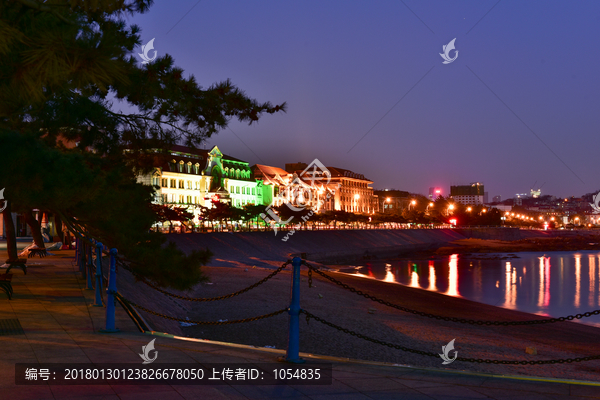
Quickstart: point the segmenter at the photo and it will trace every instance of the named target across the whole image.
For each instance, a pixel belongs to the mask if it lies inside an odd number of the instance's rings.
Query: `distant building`
[[[484,192],[483,201],[484,204],[487,204],[489,201],[488,202],[489,196],[488,192]]]
[[[523,204],[523,200],[524,198],[528,198],[530,196],[527,194],[523,193],[521,194],[515,194],[514,201],[514,205],[522,206]]]
[[[533,189],[534,188],[530,189],[530,196],[533,198],[539,198],[541,195],[541,189],[537,188],[539,189],[535,190]]]
[[[408,207],[410,200],[410,193],[405,191],[398,190],[392,189],[375,190],[374,193],[378,198],[379,208],[379,212],[390,214],[399,214]]]
[[[213,202],[222,202],[240,208],[248,204],[262,204],[262,193],[261,184],[255,180],[250,169],[249,163],[230,156],[224,155],[216,145],[211,149],[194,149],[178,145],[174,145],[169,151],[169,157],[164,161],[157,157],[155,163],[153,172],[138,176],[138,182],[156,187],[154,203],[187,207],[198,216],[198,206],[212,207]]]
[[[292,174],[278,167],[267,166],[265,165],[257,164],[251,167],[254,179],[258,182],[262,193],[261,204],[266,205],[274,204],[275,206],[279,206],[283,202],[283,198],[278,197],[281,190],[292,182]]]
[[[467,205],[477,205],[484,204],[484,184],[476,182],[469,185],[451,186],[450,191],[450,196],[456,201],[462,204]]]
[[[373,187],[369,187],[374,183],[362,175],[351,171],[335,167],[327,167],[332,176],[328,187],[332,187],[336,188],[334,194],[325,205],[325,210],[340,210],[349,212],[371,214],[379,211],[379,206],[378,197],[374,195]]]
[[[435,201],[438,197],[443,196],[442,189],[438,187],[430,187],[429,190],[429,199]]]
[[[492,202],[497,203],[501,202],[502,201],[502,197],[499,195],[493,197]]]

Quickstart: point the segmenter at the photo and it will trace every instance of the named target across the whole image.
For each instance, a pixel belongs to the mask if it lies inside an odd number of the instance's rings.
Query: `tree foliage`
[[[165,214],[150,205],[152,189],[136,182],[136,173],[149,171],[157,157],[166,156],[168,150],[175,142],[195,147],[224,127],[233,118],[250,123],[258,120],[263,114],[285,111],[285,103],[276,106],[250,98],[228,80],[203,89],[192,75],[185,77],[182,69],[175,66],[171,56],[165,55],[143,66],[135,57],[135,48],[141,44],[137,25],[128,26],[124,19],[127,14],[146,12],[152,4],[152,0],[10,0],[0,3],[0,156],[2,172],[0,183],[14,211],[26,212],[35,209],[56,213],[74,229],[119,250],[132,260],[137,272],[163,285],[183,288],[191,286],[201,278],[199,267],[209,259],[210,251],[199,251],[186,256],[170,244],[165,244],[162,235],[150,233],[149,228]],[[112,106],[114,99],[124,104],[128,112],[119,111]],[[157,155],[151,149],[163,149],[163,153]]]

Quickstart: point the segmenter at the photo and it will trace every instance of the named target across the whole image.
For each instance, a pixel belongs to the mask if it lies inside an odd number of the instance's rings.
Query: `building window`
[[[187,181],[187,189],[191,190],[192,188],[192,181]]]
[[[252,188],[252,195],[255,195],[255,188]]]
[[[176,179],[171,179],[170,182],[170,186],[171,188],[175,188],[177,187],[176,184]]]
[[[190,204],[192,203],[192,196],[187,196],[187,203]]]
[[[246,194],[245,191],[245,187],[242,187],[242,194]]]
[[[184,162],[182,161],[180,161],[179,166],[179,172],[183,172],[183,168]]]
[[[194,168],[195,174],[199,174],[199,163],[196,163],[194,166]]]
[[[169,168],[171,172],[176,172],[176,162],[175,160],[171,160],[169,163]]]
[[[179,195],[179,203],[183,204],[184,202],[184,197],[183,195]]]
[[[188,162],[187,167],[187,173],[191,173],[192,171],[192,163],[190,162]]]
[[[240,187],[236,187],[236,194],[240,194]]]
[[[161,181],[161,186],[165,188],[168,187],[168,179],[166,178],[162,178]]]
[[[184,182],[183,180],[179,180],[179,185],[177,186],[181,189],[184,189]]]

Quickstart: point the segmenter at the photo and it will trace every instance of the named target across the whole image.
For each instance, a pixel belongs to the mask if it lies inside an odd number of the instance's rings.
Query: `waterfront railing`
[[[132,301],[116,290],[116,264],[133,273],[127,262],[118,258],[116,249],[108,249],[100,243],[78,238],[76,257],[79,268],[87,282],[89,290],[94,285],[95,295],[94,306],[106,306],[106,326],[103,332],[117,332],[115,325],[115,302],[119,301],[134,320],[141,331],[148,331],[138,310],[164,319],[198,325],[224,325],[246,323],[273,317],[287,312],[289,317],[288,326],[288,342],[285,361],[292,363],[300,363],[304,361],[300,356],[300,315],[305,315],[307,322],[311,319],[346,334],[383,346],[428,357],[439,357],[439,354],[383,341],[343,327],[325,319],[301,307],[300,300],[301,267],[308,269],[308,287],[312,287],[314,274],[348,291],[382,305],[404,312],[423,317],[443,321],[481,326],[533,326],[557,323],[600,315],[600,309],[578,314],[555,318],[540,318],[522,321],[477,320],[439,315],[413,309],[393,303],[353,287],[343,282],[300,257],[288,260],[264,278],[245,288],[229,294],[210,298],[191,297],[172,293],[139,276],[135,277],[142,283],[164,295],[181,300],[195,302],[211,302],[225,300],[253,290],[269,280],[291,265],[292,266],[291,293],[289,304],[278,310],[266,314],[235,320],[204,321],[179,318],[164,314]],[[512,360],[457,357],[456,361],[475,363],[514,365],[534,365],[557,364],[600,360],[600,355],[591,355],[583,357],[543,360]],[[102,256],[106,253],[110,257],[108,281],[106,304],[102,300],[103,296],[102,285]],[[95,264],[91,258],[92,249],[96,250]],[[96,279],[91,280],[92,274]]]

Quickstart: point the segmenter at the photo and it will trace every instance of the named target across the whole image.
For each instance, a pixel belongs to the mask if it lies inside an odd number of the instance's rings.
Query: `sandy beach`
[[[528,326],[480,326],[441,321],[407,313],[385,306],[359,296],[313,274],[313,288],[308,287],[306,270],[302,270],[301,307],[315,315],[342,327],[385,342],[423,351],[441,353],[444,345],[454,338],[459,357],[504,360],[545,360],[600,355],[600,329],[573,322]],[[515,375],[528,375],[570,379],[600,381],[600,360],[568,364],[513,366],[471,363],[457,361],[444,367],[440,357],[429,357],[405,352],[357,338],[312,320],[307,324],[305,316],[301,314],[301,351],[315,354],[426,367]],[[326,272],[347,284],[383,299],[405,307],[439,315],[469,319],[511,321],[544,319],[538,316],[491,306],[396,284],[365,279],[332,272]],[[241,319],[265,314],[281,309],[289,303],[291,272],[286,269],[263,285],[237,297],[217,302],[193,303],[188,314],[190,320],[212,321]],[[252,345],[259,347],[272,346],[285,349],[287,345],[288,315],[284,314],[272,318],[240,324],[214,326],[200,325],[182,328],[186,336]],[[239,290],[267,276],[271,270],[249,266],[245,268],[206,267],[206,272],[211,278],[211,284],[203,284],[194,292],[196,296],[209,297],[218,296]],[[525,347],[536,347],[537,355],[526,354]]]

